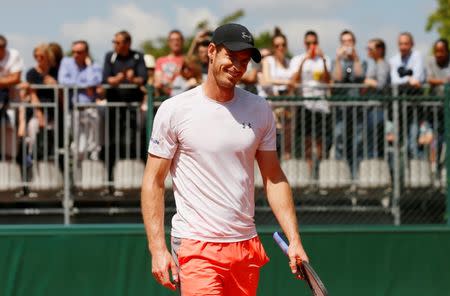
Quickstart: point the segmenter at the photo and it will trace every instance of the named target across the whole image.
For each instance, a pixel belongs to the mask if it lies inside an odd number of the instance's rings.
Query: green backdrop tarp
[[[91,225],[87,226],[0,226],[0,295],[5,296],[99,295],[178,295],[159,286],[152,278],[145,234],[142,225]],[[332,296],[365,295],[401,296],[426,295],[450,295],[450,227],[405,227],[389,228],[307,228],[303,230],[303,240],[312,263],[322,278]],[[273,228],[258,228],[261,238],[271,260],[262,270],[258,295],[309,295],[305,283],[294,279],[289,270],[287,260],[271,238]]]

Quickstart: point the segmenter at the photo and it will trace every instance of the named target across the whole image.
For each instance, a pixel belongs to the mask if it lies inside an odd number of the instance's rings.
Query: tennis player
[[[202,85],[169,99],[162,103],[155,117],[149,148],[149,155],[143,179],[141,205],[152,261],[152,272],[157,281],[169,289],[180,289],[181,295],[256,295],[260,268],[269,260],[257,235],[254,220],[254,160],[258,162],[270,206],[289,241],[289,264],[293,273],[297,271],[296,264],[308,259],[301,242],[291,190],[277,158],[275,124],[271,108],[266,100],[235,86],[245,72],[250,59],[260,63],[261,56],[248,29],[238,24],[227,24],[216,28],[208,48],[209,64],[207,79]],[[172,218],[171,241],[172,252],[168,252],[164,231],[164,181],[169,171],[172,177],[177,212]]]

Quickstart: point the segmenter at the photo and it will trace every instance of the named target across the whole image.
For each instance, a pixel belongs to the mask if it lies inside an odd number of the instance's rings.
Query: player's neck
[[[230,88],[220,87],[214,79],[209,76],[208,76],[204,84],[203,85],[203,89],[204,93],[206,96],[219,102],[226,102],[231,100],[234,96],[234,86]]]

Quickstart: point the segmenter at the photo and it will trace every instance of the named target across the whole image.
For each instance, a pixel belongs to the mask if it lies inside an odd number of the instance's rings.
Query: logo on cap
[[[244,39],[249,41],[247,42],[251,42],[252,40],[252,36],[247,34],[245,33],[247,32],[242,32],[242,38]]]

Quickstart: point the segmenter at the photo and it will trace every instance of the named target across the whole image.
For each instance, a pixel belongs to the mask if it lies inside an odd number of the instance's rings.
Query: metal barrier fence
[[[375,91],[366,89],[363,85],[348,85],[317,86],[312,96],[310,87],[306,90],[300,86],[294,96],[269,97],[277,124],[278,151],[283,169],[292,186],[301,222],[317,224],[368,223],[375,224],[448,223],[448,208],[446,164],[446,145],[449,135],[445,128],[449,123],[449,88],[446,93],[425,89],[413,91],[395,88]],[[110,98],[107,102],[86,104],[78,103],[71,98],[77,97],[78,88],[54,86],[54,100],[48,100],[37,105],[25,102],[11,102],[7,115],[1,118],[0,139],[0,216],[9,217],[21,215],[36,216],[52,215],[64,218],[64,224],[76,223],[82,215],[102,215],[110,218],[128,215],[140,220],[139,193],[146,155],[146,145],[154,114],[163,98],[154,98],[150,86],[148,90],[147,111],[136,99],[126,103]],[[258,223],[270,224],[275,222],[265,199],[260,176],[255,164],[255,179],[257,207],[256,219]],[[166,181],[167,222],[175,210],[169,177]],[[25,119],[26,127],[22,126],[21,116]],[[41,112],[43,120],[36,114]]]

